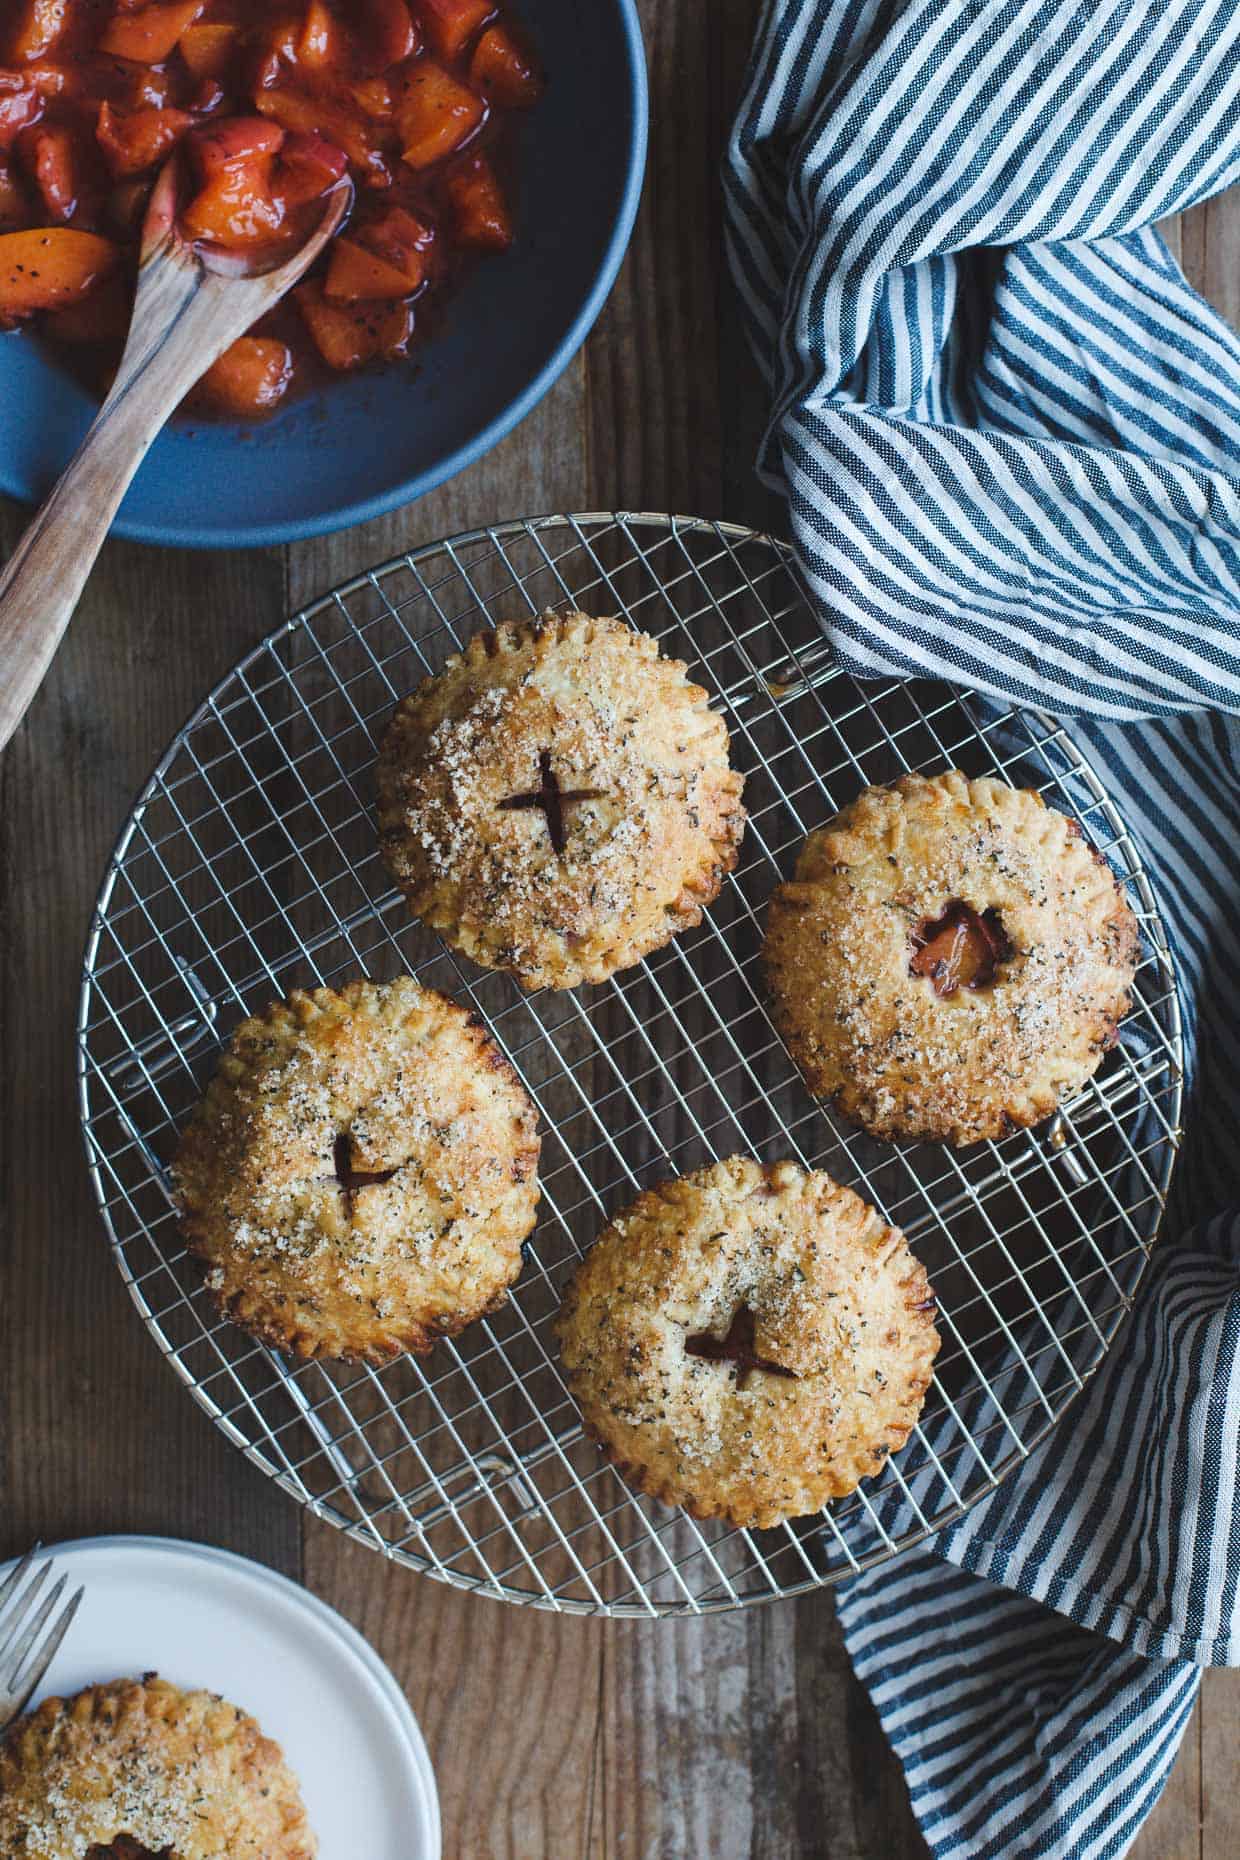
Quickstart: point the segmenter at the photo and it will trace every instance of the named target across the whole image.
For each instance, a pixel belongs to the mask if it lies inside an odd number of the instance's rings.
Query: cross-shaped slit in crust
[[[561,857],[566,847],[565,807],[573,803],[602,798],[606,790],[591,788],[562,790],[553,768],[550,750],[541,750],[539,757],[540,784],[538,789],[509,796],[498,802],[498,807],[505,811],[537,810],[544,814],[553,849]]]
[[[738,1390],[746,1387],[751,1374],[757,1372],[795,1379],[795,1372],[787,1367],[756,1353],[756,1320],[753,1311],[743,1303],[735,1312],[726,1335],[720,1339],[709,1331],[686,1337],[685,1348],[688,1354],[705,1360],[735,1363],[737,1370],[736,1383]]]
[[[336,1136],[333,1147],[333,1161],[334,1179],[341,1192],[347,1213],[351,1216],[354,1211],[356,1194],[362,1188],[373,1185],[381,1185],[393,1179],[399,1166],[380,1171],[368,1172],[355,1170],[352,1166],[352,1138],[347,1132],[341,1132]]]

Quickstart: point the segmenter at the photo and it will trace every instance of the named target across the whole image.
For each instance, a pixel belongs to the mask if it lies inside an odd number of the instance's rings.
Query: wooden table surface
[[[45,688],[0,767],[0,1556],[42,1540],[130,1530],[199,1539],[251,1555],[303,1581],[366,1633],[405,1687],[431,1746],[443,1803],[446,1860],[898,1860],[925,1854],[897,1767],[843,1652],[830,1593],[708,1620],[646,1624],[564,1619],[467,1596],[395,1567],[300,1512],[233,1451],[164,1367],[131,1306],[106,1246],[83,1166],[73,1083],[74,1020],[81,948],[101,869],[136,787],[204,690],[289,609],[355,571],[421,542],[506,516],[622,505],[781,525],[750,472],[763,405],[722,260],[717,163],[757,10],[756,0],[643,0],[652,79],[653,136],[643,211],[622,277],[588,345],[540,407],[489,457],[437,493],[385,520],[282,550],[197,554],[108,545]],[[1168,1789],[1133,1851],[1142,1860],[1233,1860],[1240,1851],[1240,1799],[1235,1790],[1240,1674],[1210,1673]],[[1204,205],[1171,230],[1191,279],[1240,324],[1240,196]],[[0,553],[12,546],[23,518],[12,507],[0,513]]]

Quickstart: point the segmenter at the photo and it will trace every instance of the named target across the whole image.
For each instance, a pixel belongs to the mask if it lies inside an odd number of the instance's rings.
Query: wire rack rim
[[[446,1564],[432,1551],[418,1552],[384,1538],[368,1516],[351,1516],[274,1461],[261,1438],[248,1438],[232,1417],[246,1405],[225,1411],[163,1334],[162,1317],[150,1304],[114,1224],[103,1170],[107,1157],[92,1144],[89,1052],[90,1010],[100,946],[114,892],[133,841],[165,775],[200,722],[216,713],[220,695],[283,642],[331,608],[353,623],[348,598],[371,588],[392,608],[380,585],[384,578],[438,557],[448,571],[441,582],[424,583],[410,600],[428,601],[435,611],[434,589],[458,578],[474,591],[456,553],[489,541],[509,569],[504,542],[558,532],[573,539],[568,554],[584,547],[605,586],[610,577],[592,553],[593,531],[620,532],[628,538],[658,588],[664,585],[631,531],[657,531],[668,543],[689,535],[714,535],[730,556],[733,545],[764,547],[797,578],[796,558],[789,542],[729,521],[642,511],[555,513],[485,525],[399,553],[315,598],[277,625],[219,679],[172,738],[139,793],[107,860],[84,948],[77,1034],[78,1096],[88,1168],[116,1261],[131,1297],[158,1348],[195,1399],[231,1441],[283,1491],[314,1514],[397,1564],[419,1570],[460,1589],[564,1614],[643,1619],[710,1614],[806,1594],[839,1579],[839,1573],[815,1574],[776,1583],[759,1551],[753,1561],[765,1573],[768,1587],[695,1596],[680,1582],[685,1599],[585,1599],[544,1588],[516,1588],[503,1580],[513,1566],[488,1577]],[[1158,1184],[1147,1176],[1160,1204],[1148,1241],[1137,1237],[1139,1256],[1130,1285],[1110,1313],[1103,1314],[1104,1346],[1076,1377],[1075,1387],[1056,1391],[1055,1408],[977,1488],[928,1517],[915,1499],[912,1507],[923,1523],[915,1530],[899,1527],[899,1550],[910,1549],[952,1524],[1033,1453],[1084,1391],[1129,1315],[1156,1240],[1178,1150],[1183,1096],[1182,1064],[1176,1064]],[[1177,980],[1154,882],[1087,755],[1070,736],[1074,774],[1093,792],[1093,806],[1109,810],[1131,852],[1135,869],[1126,876],[1141,896],[1146,935],[1165,985],[1170,1054],[1177,1060],[1182,1053],[1182,1019]],[[851,1575],[889,1559],[893,1551],[881,1542],[860,1556],[847,1549]],[[1014,707],[1047,733],[1043,748],[1063,731],[1057,719],[1029,705]],[[815,660],[813,682],[834,676],[839,669],[830,656]],[[543,552],[545,561],[526,575],[513,574],[515,586],[548,569],[554,576],[558,559]],[[451,1482],[465,1465],[436,1476]],[[701,569],[688,560],[686,575]],[[513,1452],[519,1473],[523,1455]],[[720,1570],[725,1591],[733,1587]]]

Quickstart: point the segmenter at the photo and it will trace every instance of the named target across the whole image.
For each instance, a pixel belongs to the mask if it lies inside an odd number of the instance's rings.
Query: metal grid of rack
[[[555,516],[478,531],[398,558],[315,602],[242,660],[178,734],[136,804],[106,872],[86,953],[80,1017],[80,1094],[89,1165],[120,1268],[155,1342],[216,1424],[290,1495],[385,1555],[462,1587],[562,1611],[643,1615],[704,1612],[798,1593],[882,1561],[959,1515],[1032,1451],[1097,1367],[1129,1306],[1159,1227],[1178,1139],[1183,1057],[1167,939],[1136,846],[1065,728],[1034,710],[999,711],[945,685],[853,680],[832,661],[786,545],[729,525],[645,514]],[[179,1240],[165,1173],[179,1127],[235,1022],[291,989],[406,971],[474,1006],[519,1071],[542,1113],[542,1212],[518,1287],[506,1307],[420,1360],[402,1358],[384,1368],[289,1364],[219,1318]],[[769,1020],[756,975],[764,903],[805,837],[868,783],[949,765],[1035,787],[1076,819],[1126,882],[1144,934],[1133,1014],[1097,1077],[1046,1127],[966,1150],[875,1143],[808,1097]],[[904,1229],[935,1282],[943,1344],[923,1416],[906,1448],[854,1494],[813,1517],[763,1533],[697,1522],[631,1492],[584,1438],[559,1368],[552,1326],[566,1278],[610,1215],[650,1183],[738,1151],[826,1168]],[[475,969],[411,919],[380,863],[371,811],[375,747],[395,702],[486,622],[575,605],[625,615],[689,665],[729,724],[750,818],[739,867],[701,928],[596,989],[525,996],[510,978]]]

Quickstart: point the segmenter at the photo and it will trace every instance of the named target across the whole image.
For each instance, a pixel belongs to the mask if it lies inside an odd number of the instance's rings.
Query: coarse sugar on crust
[[[699,921],[737,859],[744,823],[741,776],[729,766],[727,729],[681,662],[662,657],[654,640],[620,620],[576,613],[508,624],[478,634],[397,708],[381,747],[377,773],[382,855],[415,914],[477,963],[512,972],[525,987],[572,988],[624,969]]]
[[[299,1787],[280,1750],[245,1711],[206,1691],[184,1691],[154,1676],[93,1686],[70,1698],[52,1698],[7,1729],[0,1741],[0,1853],[8,1860],[87,1860],[97,1853],[169,1853],[177,1860],[313,1860],[319,1849],[307,1821]]]
[[[606,1229],[575,1273],[557,1321],[563,1362],[587,1429],[630,1484],[693,1515],[763,1528],[819,1509],[880,1469],[889,1453],[903,1446],[922,1408],[938,1347],[933,1292],[904,1238],[857,1195],[819,1171],[734,1157],[645,1192]]]
[[[771,898],[764,947],[766,981],[778,1028],[810,1090],[879,1138],[930,1138],[964,1145],[1039,1122],[1082,1087],[1116,1040],[1128,1010],[1138,948],[1137,922],[1111,869],[1071,821],[1032,791],[954,771],[867,789],[829,824],[808,836],[795,873]],[[985,941],[979,970],[958,986],[925,940],[939,938],[933,949],[967,918]]]
[[[353,981],[341,990],[298,991],[236,1029],[209,1088],[184,1129],[172,1173],[186,1241],[207,1266],[207,1283],[225,1314],[264,1342],[293,1355],[381,1362],[402,1351],[421,1353],[501,1303],[521,1268],[521,1244],[536,1223],[538,1143],[535,1109],[515,1072],[477,1020],[448,998],[405,977],[386,984]]]

